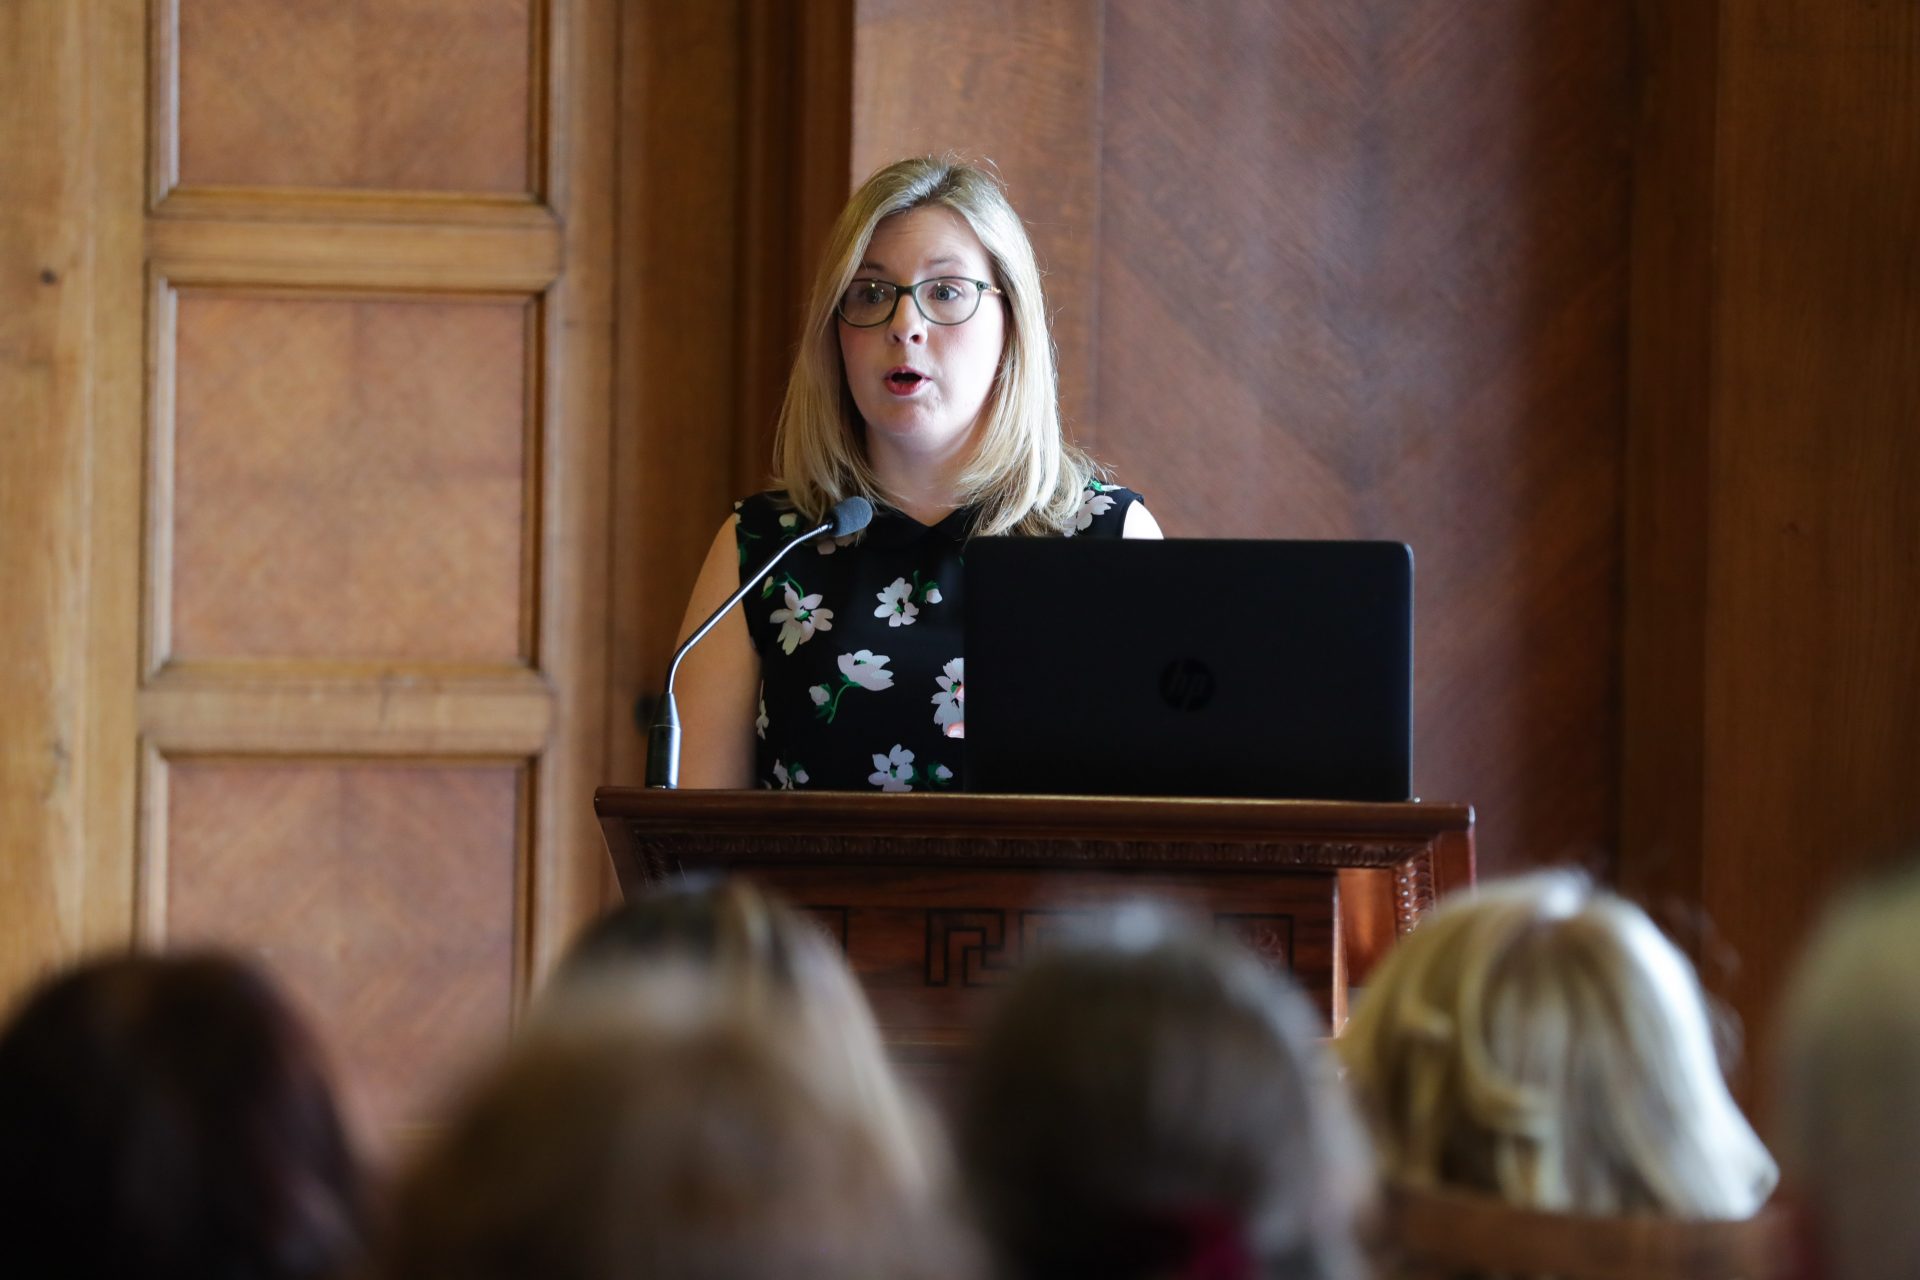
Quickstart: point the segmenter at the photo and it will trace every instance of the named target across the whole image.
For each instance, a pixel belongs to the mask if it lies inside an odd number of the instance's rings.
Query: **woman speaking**
[[[962,789],[965,681],[962,629],[966,541],[976,535],[1159,537],[1159,530],[1136,492],[1102,481],[1096,463],[1063,438],[1047,314],[1032,245],[996,179],[976,166],[932,157],[889,164],[859,187],[836,222],[815,283],[776,433],[776,488],[741,501],[712,544],[690,599],[683,638],[740,587],[781,545],[819,524],[842,499],[862,496],[875,508],[867,529],[840,539],[824,538],[787,556],[683,662],[677,689],[683,727],[681,781],[684,786],[909,790]]]

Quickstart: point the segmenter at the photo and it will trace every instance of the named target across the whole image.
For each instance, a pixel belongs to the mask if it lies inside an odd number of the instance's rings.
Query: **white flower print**
[[[869,783],[888,792],[912,791],[914,753],[896,743],[886,755],[876,754],[872,756],[876,771],[868,777]]]
[[[1080,507],[1074,518],[1073,528],[1067,531],[1068,536],[1088,530],[1094,519],[1107,513],[1114,506],[1114,498],[1090,486],[1082,494]]]
[[[790,580],[783,588],[785,607],[771,612],[770,621],[781,624],[778,641],[785,653],[791,655],[799,645],[811,639],[816,631],[832,630],[833,610],[820,608],[822,598],[819,592],[802,597],[796,592],[794,584]]]
[[[936,782],[943,783],[950,781],[953,776],[952,772],[946,765],[936,765],[931,775]]]
[[[884,655],[877,655],[867,649],[862,649],[850,654],[841,654],[837,660],[838,667],[846,681],[868,691],[879,691],[892,687],[894,674],[885,668],[891,657]]]
[[[943,727],[953,725],[962,721],[965,713],[964,704],[963,658],[955,658],[944,665],[941,675],[935,677],[938,690],[929,699],[935,704],[934,722]]]
[[[824,538],[817,540],[814,544],[816,551],[823,556],[832,554],[839,549],[852,543],[860,535],[856,533],[830,539]]]
[[[858,688],[875,693],[892,687],[895,675],[885,667],[891,658],[887,655],[876,655],[871,650],[864,649],[851,653],[843,653],[836,659],[842,677],[836,689],[823,684],[809,687],[809,694],[817,709],[816,716],[831,724],[835,719],[841,697],[849,690]]]
[[[919,611],[918,607],[911,599],[914,589],[904,578],[897,578],[889,586],[875,594],[880,603],[872,616],[888,618],[889,628],[912,624]]]
[[[923,598],[925,602],[934,604],[941,603],[943,598],[937,584],[927,586]]]
[[[791,530],[796,526],[798,519],[797,513],[790,512],[779,515],[778,519],[778,524],[784,530]]]
[[[804,767],[796,762],[790,771],[784,762],[776,760],[773,766],[773,772],[781,790],[792,790],[806,784],[809,779]]]
[[[766,736],[766,731],[770,723],[766,708],[763,688],[759,700],[758,712],[755,722],[755,727],[757,735],[760,739],[764,740]]]

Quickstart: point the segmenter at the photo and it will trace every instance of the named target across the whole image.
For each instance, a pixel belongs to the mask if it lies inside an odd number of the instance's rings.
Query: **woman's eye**
[[[872,305],[877,305],[885,302],[887,297],[886,287],[880,282],[856,282],[851,292],[856,302]]]
[[[938,302],[946,302],[957,301],[962,297],[963,289],[957,281],[939,280],[934,283],[931,290],[931,300]]]

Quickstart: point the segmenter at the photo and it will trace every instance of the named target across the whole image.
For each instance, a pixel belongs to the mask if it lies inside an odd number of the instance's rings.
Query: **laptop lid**
[[[1412,634],[1412,552],[1393,542],[981,538],[965,551],[966,779],[969,790],[1005,793],[1268,797],[1400,801],[1411,796]]]

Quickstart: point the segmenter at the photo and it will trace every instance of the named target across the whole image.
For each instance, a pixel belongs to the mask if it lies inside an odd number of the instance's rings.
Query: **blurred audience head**
[[[1002,1274],[1019,1280],[1071,1277],[1249,1280],[1253,1277],[1340,1277],[1360,1274],[1354,1222],[1367,1201],[1370,1181],[1363,1142],[1317,1041],[1325,1026],[1292,985],[1241,948],[1151,908],[1132,906],[1046,949],[1020,972],[984,1031],[965,1098],[959,1143],[966,1182]]]
[[[1845,1280],[1920,1276],[1920,1072],[1920,866],[1873,880],[1842,900],[1819,928],[1788,992],[1778,1074],[1778,1138],[1795,1203],[1806,1218],[1808,1260],[1815,1275]]]
[[[0,1038],[0,1255],[23,1274],[83,1277],[247,1277],[251,1280],[337,1276],[359,1257],[363,1193],[313,1041],[264,977],[235,960],[215,955],[122,956],[96,961],[57,977],[32,993]]]
[[[952,1221],[922,1186],[902,1177],[885,1138],[827,1077],[820,1059],[783,1037],[777,1024],[722,1007],[693,989],[706,979],[685,975],[656,979],[626,1010],[583,1011],[535,1026],[477,1091],[401,1187],[381,1274],[387,1280],[867,1280],[968,1278],[971,1257]]]
[[[887,1057],[869,1005],[837,942],[811,919],[750,881],[735,878],[679,881],[621,907],[589,927],[565,957],[541,1004],[544,1016],[566,1016],[570,1011],[659,999],[658,979],[664,974],[697,974],[699,981],[679,984],[743,1017],[771,1022],[820,1062],[827,1078],[891,1137],[903,1175],[935,1182],[946,1165],[938,1135],[902,1086]]]
[[[1393,949],[1370,977],[1340,1044],[1356,1094],[1372,1125],[1383,1174],[1412,1187],[1444,1186],[1487,1192],[1524,1208],[1586,1214],[1642,1213],[1684,1218],[1733,1219],[1753,1215],[1776,1183],[1775,1165],[1727,1090],[1704,992],[1691,965],[1639,908],[1569,872],[1546,872],[1486,884],[1445,901]]]

